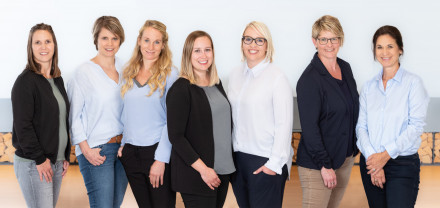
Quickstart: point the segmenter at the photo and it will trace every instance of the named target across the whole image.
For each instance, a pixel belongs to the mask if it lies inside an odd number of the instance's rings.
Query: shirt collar
[[[400,83],[401,82],[404,71],[405,70],[401,67],[400,66],[397,72],[393,78],[391,79],[394,80]],[[378,75],[377,75],[375,79],[379,81],[383,80],[382,79],[383,73],[383,68]]]
[[[251,69],[248,66],[247,61],[244,62],[244,74],[248,74],[249,73],[253,75],[253,77],[256,77],[264,71],[264,69],[271,63],[266,59],[265,59]]]

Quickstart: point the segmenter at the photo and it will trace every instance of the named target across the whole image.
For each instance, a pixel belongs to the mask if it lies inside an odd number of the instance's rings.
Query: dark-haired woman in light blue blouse
[[[383,66],[380,73],[364,85],[360,98],[360,111],[356,131],[358,139],[357,144],[361,152],[360,166],[362,179],[369,205],[376,208],[387,207],[414,207],[417,197],[420,178],[420,160],[417,152],[421,143],[420,135],[422,134],[429,98],[420,77],[404,69],[400,63],[400,57],[403,53],[403,44],[401,34],[396,27],[386,25],[377,30],[373,38],[373,51],[375,59]]]

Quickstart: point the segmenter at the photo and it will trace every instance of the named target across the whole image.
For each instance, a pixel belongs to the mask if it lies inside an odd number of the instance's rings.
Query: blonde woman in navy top
[[[400,63],[400,58],[404,51],[401,33],[396,27],[387,25],[379,28],[373,36],[373,51],[374,57],[382,66],[380,73],[364,85],[360,98],[360,110],[358,123],[356,127],[356,131],[358,138],[357,145],[362,154],[360,158],[360,170],[364,187],[370,207],[380,208],[391,207],[401,208],[414,207],[417,197],[420,178],[420,161],[418,153],[421,142],[420,137],[423,131],[429,98],[420,77],[404,69]]]
[[[147,20],[140,30],[132,57],[125,68],[123,73],[124,83],[121,90],[124,106],[122,113],[122,122],[124,126],[122,145],[118,152],[127,175],[130,185],[139,207],[175,207],[176,194],[171,189],[170,166],[169,166],[171,147],[168,137],[165,99],[168,91],[178,76],[176,69],[172,67],[171,52],[168,46],[168,36],[165,24],[154,20]]]

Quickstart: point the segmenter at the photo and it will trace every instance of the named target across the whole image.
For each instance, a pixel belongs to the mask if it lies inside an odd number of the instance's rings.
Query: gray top
[[[66,116],[66,104],[64,99],[58,88],[56,86],[53,79],[47,79],[49,82],[52,88],[53,93],[58,103],[59,111],[59,143],[58,148],[57,161],[65,160],[65,149],[67,145],[68,135],[67,136]]]
[[[231,119],[231,111],[230,106],[227,100],[215,86],[210,87],[203,87],[203,91],[204,90],[209,102],[211,110],[213,122],[214,146],[214,169],[217,174],[229,174],[235,172],[235,167],[233,162],[232,153],[232,142]]]

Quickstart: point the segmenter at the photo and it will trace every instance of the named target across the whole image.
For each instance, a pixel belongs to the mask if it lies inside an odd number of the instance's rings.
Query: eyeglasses
[[[338,44],[340,39],[340,37],[329,38],[325,38],[326,37],[322,38],[317,38],[317,39],[319,43],[319,44],[324,45],[326,45],[330,39],[330,41],[333,45],[334,44]]]
[[[242,39],[243,42],[248,45],[252,44],[253,41],[255,41],[256,45],[261,46],[263,46],[266,42],[267,40],[264,38],[254,38],[247,36],[243,36]]]

